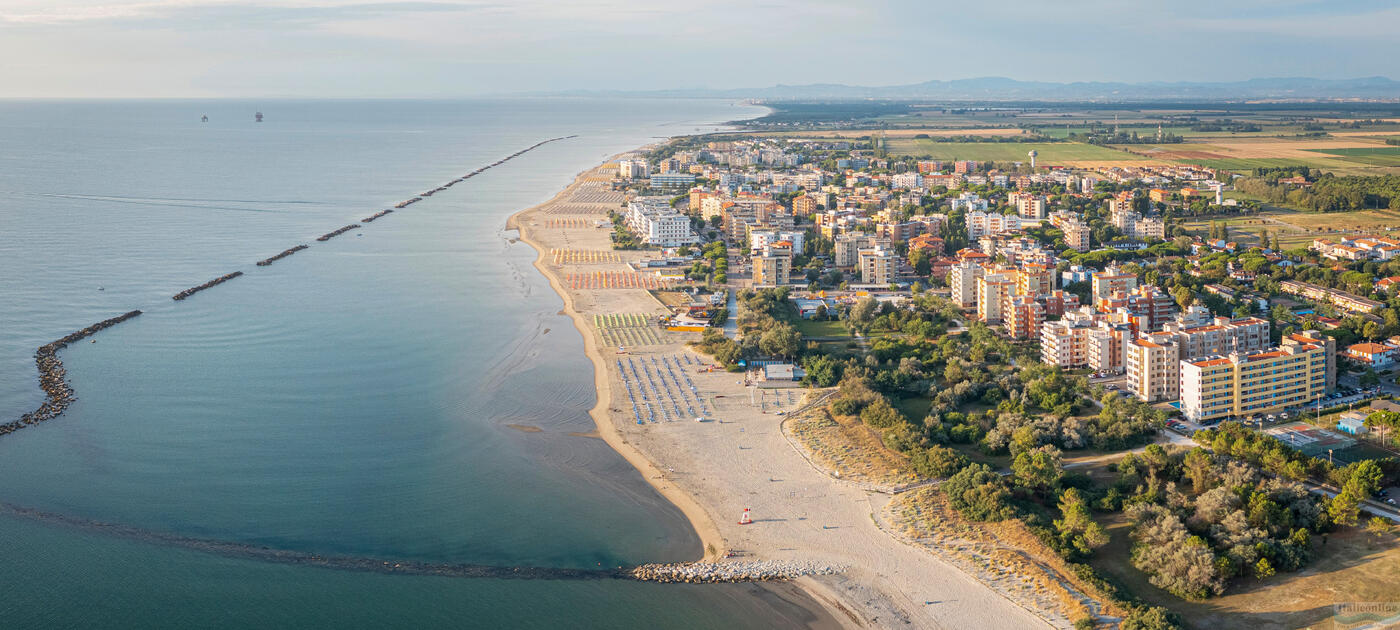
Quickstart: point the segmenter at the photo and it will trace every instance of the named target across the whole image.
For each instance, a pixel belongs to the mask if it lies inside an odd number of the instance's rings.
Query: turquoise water
[[[138,307],[146,313],[61,353],[79,400],[56,420],[0,438],[0,502],[73,518],[69,523],[0,512],[0,580],[10,586],[0,608],[6,626],[187,627],[191,625],[538,627],[771,627],[813,622],[805,598],[752,586],[672,587],[614,581],[534,581],[386,575],[281,564],[160,544],[160,535],[199,538],[300,552],[428,563],[585,568],[692,559],[701,551],[684,518],[600,440],[573,434],[591,430],[592,376],[579,334],[559,312],[562,302],[530,264],[536,253],[501,230],[507,215],[554,195],[575,173],[618,151],[755,113],[723,101],[516,100],[451,102],[0,102],[0,410],[8,421],[42,402],[30,356],[35,347],[98,320]],[[550,136],[580,136],[546,146],[326,244],[313,238]],[[233,270],[247,275],[178,303],[169,295]],[[112,536],[78,521],[106,522],[153,533],[150,538]],[[312,247],[266,268],[252,263],[302,242]]]

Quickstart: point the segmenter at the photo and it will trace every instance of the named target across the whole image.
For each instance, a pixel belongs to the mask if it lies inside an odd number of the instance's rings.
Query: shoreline
[[[726,550],[724,540],[716,524],[695,498],[673,484],[657,482],[665,478],[660,469],[639,449],[624,438],[608,414],[612,398],[608,368],[598,347],[598,342],[575,304],[574,298],[563,286],[560,278],[549,270],[545,263],[548,250],[538,241],[533,239],[519,221],[527,214],[552,206],[568,198],[584,181],[584,176],[597,167],[593,167],[575,175],[571,183],[548,200],[512,214],[506,221],[506,230],[515,229],[520,241],[536,250],[536,258],[532,265],[548,280],[551,287],[563,300],[565,313],[583,338],[585,354],[593,365],[595,393],[595,404],[589,411],[599,435],[610,447],[641,473],[646,482],[682,512],[700,539],[703,561],[712,561],[721,558]]]
[[[814,465],[786,435],[781,414],[795,412],[811,400],[806,389],[753,391],[733,374],[703,370],[711,361],[685,345],[695,333],[671,333],[651,323],[630,324],[639,334],[608,363],[606,331],[587,318],[611,315],[638,316],[645,322],[666,309],[652,293],[635,286],[568,282],[581,276],[610,273],[646,256],[646,251],[612,250],[604,210],[616,210],[624,197],[606,184],[612,177],[604,166],[629,150],[585,169],[550,199],[511,214],[504,225],[535,251],[534,265],[564,302],[563,310],[583,337],[585,352],[593,366],[596,400],[589,413],[601,438],[639,472],[655,491],[682,511],[703,545],[701,561],[719,565],[752,562],[811,567],[815,570],[787,582],[811,600],[812,614],[825,613],[822,627],[1046,627],[1055,625],[927,550],[914,549],[880,525],[878,515],[894,497],[832,476]],[[689,388],[709,421],[697,423],[682,415],[670,392],[679,392],[682,404]],[[746,512],[753,510],[752,524],[725,523],[719,515]],[[675,366],[688,382],[679,383]]]

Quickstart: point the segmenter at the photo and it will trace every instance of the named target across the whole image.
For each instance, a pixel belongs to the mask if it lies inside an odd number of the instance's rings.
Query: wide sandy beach
[[[837,574],[803,577],[795,581],[848,627],[991,628],[1028,628],[1049,626],[1047,620],[924,549],[908,543],[882,528],[892,496],[833,476],[813,466],[782,430],[783,412],[799,409],[808,392],[798,389],[758,394],[744,386],[742,375],[702,369],[707,360],[684,345],[699,335],[598,320],[598,315],[662,315],[667,309],[643,288],[616,288],[629,280],[627,263],[655,253],[611,251],[606,210],[621,209],[623,195],[608,188],[612,173],[601,166],[585,172],[551,200],[512,216],[507,224],[540,253],[535,263],[562,297],[568,314],[582,335],[594,367],[598,398],[592,413],[600,437],[630,461],[659,492],[679,507],[693,524],[705,547],[705,559],[716,562],[761,560],[838,569]],[[639,425],[627,395],[660,380],[662,405]],[[667,390],[666,379],[682,372],[695,384],[693,393],[685,382]],[[702,406],[707,422],[695,422],[684,407]],[[751,509],[753,524],[739,525],[738,519],[745,508]],[[628,364],[630,383],[624,381],[618,362]]]

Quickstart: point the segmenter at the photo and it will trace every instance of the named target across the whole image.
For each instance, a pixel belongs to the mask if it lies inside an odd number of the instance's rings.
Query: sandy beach
[[[783,431],[781,412],[798,410],[810,394],[804,389],[751,392],[740,374],[704,370],[707,359],[686,347],[699,333],[666,332],[653,324],[613,329],[597,316],[632,314],[659,315],[668,311],[653,295],[641,288],[584,288],[580,278],[629,272],[625,264],[654,254],[610,250],[606,210],[620,208],[624,196],[609,189],[610,172],[600,166],[585,172],[551,200],[510,217],[508,226],[539,253],[535,263],[562,297],[568,314],[582,335],[593,366],[599,401],[591,411],[600,437],[632,463],[659,492],[683,511],[702,539],[706,560],[790,562],[837,569],[836,574],[804,577],[795,581],[847,627],[1021,628],[1065,625],[992,588],[923,547],[911,544],[887,530],[886,508],[894,496],[860,483],[841,479],[815,466]],[[708,421],[696,423],[687,410],[658,412],[639,424],[628,398],[628,388],[646,387],[650,377],[663,382],[663,408],[699,405]],[[696,389],[678,383],[676,400],[664,397],[666,379],[683,370]],[[624,382],[619,360],[644,374]],[[744,509],[751,510],[753,524],[737,523]]]

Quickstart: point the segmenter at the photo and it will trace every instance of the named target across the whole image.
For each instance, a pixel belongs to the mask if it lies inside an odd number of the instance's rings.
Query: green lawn
[[[850,333],[843,322],[838,320],[830,321],[799,320],[793,323],[795,328],[806,337],[849,337]]]
[[[1090,160],[1105,161],[1141,160],[1145,158],[1106,147],[1070,142],[1052,143],[988,142],[983,143],[937,142],[930,139],[906,138],[891,138],[888,142],[890,153],[896,155],[932,156],[932,159],[949,160],[1003,161],[1029,161],[1028,152],[1034,150],[1038,152],[1037,164],[1051,164],[1068,161]]]

